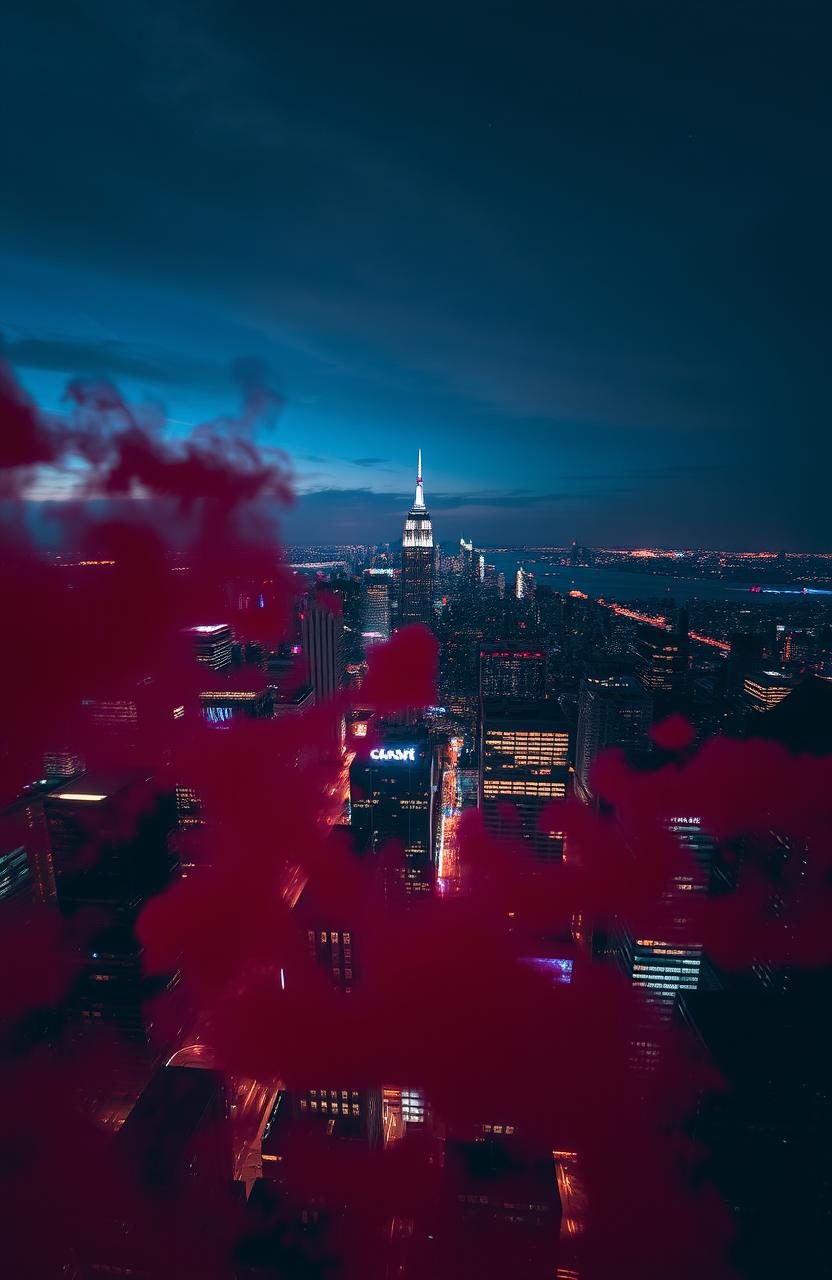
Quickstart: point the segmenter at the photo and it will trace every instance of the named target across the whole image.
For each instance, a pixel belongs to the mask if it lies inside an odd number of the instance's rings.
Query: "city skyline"
[[[819,0],[586,0],[392,5],[376,0],[147,0],[142,4],[12,5],[0,44],[5,196],[0,205],[0,665],[6,678],[0,772],[0,1188],[9,1280],[507,1280],[769,1280],[822,1274],[832,1244],[832,1110],[825,1028],[832,986],[832,533],[828,518],[829,154],[831,10]]]

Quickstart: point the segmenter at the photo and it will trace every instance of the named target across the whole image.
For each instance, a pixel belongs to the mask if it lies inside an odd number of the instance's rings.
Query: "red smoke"
[[[794,757],[773,744],[713,739],[692,755],[690,727],[676,718],[656,727],[654,739],[673,758],[656,772],[635,773],[615,751],[598,759],[591,781],[616,814],[602,817],[571,799],[549,807],[545,827],[566,834],[566,859],[541,868],[516,841],[491,839],[474,813],[458,825],[464,891],[452,898],[403,899],[387,893],[385,858],[358,860],[336,830],[339,765],[328,758],[332,712],[325,706],[304,717],[207,725],[195,706],[207,672],[196,665],[187,626],[225,621],[244,639],[274,645],[286,636],[296,588],[257,500],[291,498],[287,467],[266,462],[249,437],[255,420],[279,407],[257,367],[238,369],[245,394],[242,414],[176,445],[142,423],[113,387],[72,384],[70,417],[47,424],[6,373],[2,382],[1,457],[17,496],[35,464],[86,461],[86,495],[144,497],[97,515],[78,503],[62,513],[73,561],[47,561],[35,551],[15,516],[2,531],[0,593],[10,624],[0,630],[9,725],[0,781],[8,798],[39,775],[42,750],[68,744],[100,765],[142,761],[160,786],[185,785],[201,800],[201,825],[180,836],[188,874],[146,906],[138,926],[148,974],[179,969],[191,1005],[183,1026],[198,1027],[228,1072],[284,1082],[288,1089],[409,1087],[422,1089],[438,1126],[471,1137],[483,1123],[510,1124],[530,1151],[577,1150],[587,1183],[591,1210],[582,1253],[583,1280],[720,1277],[730,1230],[728,1211],[688,1176],[700,1158],[683,1137],[683,1122],[699,1089],[716,1083],[684,1060],[677,1040],[612,968],[593,959],[588,942],[613,916],[649,933],[677,927],[704,938],[722,963],[746,968],[762,949],[804,964],[828,963],[830,763]],[[29,1053],[15,1039],[6,1080],[8,1149],[25,1153],[11,1180],[15,1275],[50,1275],[75,1257],[79,1228],[120,1212],[118,1195],[142,1199],[113,1165],[109,1146],[83,1112],[83,1086],[108,1064]],[[289,1151],[289,1203],[349,1196],[353,1217],[329,1237],[343,1275],[367,1275],[388,1220],[447,1214],[435,1150],[334,1148],[321,1140]],[[371,651],[360,700],[381,715],[404,716],[436,702],[437,643],[426,627],[407,627]],[[2,936],[4,972],[16,976],[2,1011],[8,1021],[61,999],[75,942],[53,915]],[[739,890],[674,924],[667,896],[677,876],[694,869],[665,824],[690,813],[725,846],[745,842]],[[816,855],[798,896],[799,938],[783,940],[766,915],[771,831],[808,844]],[[231,1226],[223,1220],[208,1245],[194,1224],[143,1208],[149,1259],[164,1274],[166,1242],[175,1228],[179,1262],[192,1243],[194,1275],[225,1273]],[[354,932],[358,980],[349,996],[336,989],[309,952],[309,920],[296,904],[299,883],[322,926]],[[136,699],[137,720],[129,738],[116,738],[89,707],[108,699]],[[416,1255],[410,1275],[437,1277],[457,1266],[455,1228],[445,1224],[444,1252]],[[564,947],[574,961],[572,984],[558,985],[528,962],[544,946]],[[656,1044],[660,1063],[647,1088],[630,1064],[636,1027]],[[38,1230],[44,1193],[57,1216],[52,1234]],[[482,1275],[503,1276],[507,1260],[497,1252]]]

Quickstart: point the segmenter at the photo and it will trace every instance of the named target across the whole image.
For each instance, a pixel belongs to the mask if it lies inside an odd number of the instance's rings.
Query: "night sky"
[[[828,3],[627,3],[514,4],[222,3],[188,0],[138,4],[13,2],[0,35],[0,127],[4,133],[0,225],[0,331],[23,384],[54,410],[71,375],[110,378],[135,400],[163,401],[176,432],[234,409],[233,358],[265,359],[287,407],[264,443],[290,451],[303,497],[287,526],[288,537],[321,541],[396,539],[412,492],[417,446],[424,450],[426,495],[441,542],[471,534],[482,543],[517,541],[832,549],[828,516],[830,337],[830,14]],[[44,476],[38,496],[58,496],[60,483]]]

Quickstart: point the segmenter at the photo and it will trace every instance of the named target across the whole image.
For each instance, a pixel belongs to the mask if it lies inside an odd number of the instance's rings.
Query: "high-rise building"
[[[546,585],[537,585],[534,594],[535,610],[537,623],[549,645],[560,644],[563,621],[563,599],[561,595]]]
[[[421,456],[421,449],[418,456],[418,468],[414,503],[406,519],[403,536],[402,553],[400,624],[422,623],[432,627],[434,623],[433,595],[434,591],[434,549],[431,517],[424,504]]]
[[[765,670],[746,675],[744,682],[744,691],[746,702],[749,708],[758,712],[768,712],[791,694],[799,680],[793,676],[776,670]]]
[[[586,675],[579,692],[575,768],[576,790],[587,803],[592,799],[590,775],[595,760],[601,751],[614,746],[639,749],[647,748],[649,741],[649,731],[652,718],[652,702],[639,681],[629,675]]]
[[[293,1175],[293,1163],[310,1143],[316,1148],[319,1160],[326,1160],[326,1153],[334,1154],[337,1149],[378,1148],[383,1144],[381,1088],[357,1089],[353,1087],[318,1087],[290,1092],[282,1089],[278,1091],[264,1128],[261,1143],[264,1178],[282,1183]],[[351,1198],[348,1181],[341,1180],[337,1200],[330,1200],[333,1189],[330,1181],[325,1207],[330,1213],[345,1208]],[[313,1194],[312,1199],[320,1209],[322,1200]],[[308,1171],[303,1183],[308,1186]],[[319,1146],[324,1139],[327,1147]]]
[[[472,589],[478,581],[479,561],[479,556],[474,550],[473,541],[460,536],[459,566],[464,590]]]
[[[333,577],[326,584],[325,590],[340,602],[343,634],[342,639],[342,658],[344,669],[350,664],[360,662],[363,655],[363,649],[361,637],[362,625],[362,610],[363,602],[360,582],[355,578]]]
[[[21,845],[25,848],[33,879],[36,900],[41,903],[55,903],[56,891],[51,842],[44,809],[45,800],[49,793],[64,786],[64,779],[57,777],[44,777],[27,786],[17,800],[4,811],[1,819],[4,844],[10,849]]]
[[[735,1237],[731,1247],[731,1262],[738,1275],[763,1280],[819,1274],[818,1260],[827,1256],[832,1198],[832,1166],[828,1160],[832,1121],[826,1020],[816,994],[802,995],[702,991],[681,993],[674,1016],[687,1031],[690,1043],[705,1055],[709,1069],[699,1073],[701,1095],[689,1109],[690,1136],[707,1154],[708,1177],[716,1192],[731,1208]],[[722,1083],[714,1090],[713,1077]]]
[[[452,1136],[446,1143],[443,1182],[443,1209],[437,1228],[442,1249],[453,1275],[516,1274],[528,1280],[546,1280],[562,1273],[557,1267],[562,1209],[555,1161],[551,1150],[536,1150],[514,1136],[494,1135],[493,1130],[512,1126],[491,1126],[488,1134],[474,1141],[462,1141]]]
[[[327,728],[326,752],[337,756],[343,744],[343,718],[340,711],[334,707],[335,698],[341,687],[343,672],[343,624],[341,615],[326,603],[316,599],[310,602],[303,615],[302,622],[302,646],[307,668],[309,681],[314,692],[316,708],[330,703],[331,720]]]
[[[662,1018],[669,1019],[678,992],[698,989],[709,982],[711,974],[704,966],[703,941],[697,915],[698,900],[707,892],[717,843],[702,827],[701,818],[688,814],[668,817],[663,825],[678,843],[684,860],[664,897],[669,919],[657,936],[636,936],[626,922],[619,922],[614,932],[612,953],[620,969]],[[642,1037],[637,1043],[638,1055],[643,1062],[651,1056],[655,1048],[648,1037]],[[638,857],[637,847],[632,856]]]
[[[58,906],[64,917],[93,913],[99,920],[80,959],[77,978],[68,1005],[82,1026],[105,1022],[116,1025],[126,1038],[145,1043],[148,1033],[143,1004],[154,988],[143,977],[140,946],[133,928],[146,899],[168,887],[179,866],[169,839],[177,823],[175,796],[154,794],[150,779],[139,774],[124,773],[110,778],[86,773],[50,793],[43,802],[51,845]]]
[[[342,684],[343,626],[341,614],[320,599],[313,599],[304,612],[302,620],[302,647],[306,662],[309,680],[315,694],[316,705],[320,705],[334,698]]]
[[[88,1280],[95,1276],[161,1277],[203,1274],[205,1266],[229,1245],[225,1227],[233,1205],[233,1152],[231,1128],[223,1072],[203,1067],[165,1066],[156,1071],[114,1138],[114,1157],[125,1176],[117,1211],[98,1215],[92,1238],[84,1241],[80,1248],[81,1276]]]
[[[195,654],[198,662],[216,671],[224,670],[232,665],[232,635],[230,627],[226,624],[208,624],[189,627],[188,632],[193,638]]]
[[[434,754],[427,739],[414,730],[409,733],[400,730],[385,737],[383,744],[358,752],[350,767],[350,806],[355,845],[358,852],[376,854],[384,852],[384,845],[395,840],[402,852],[404,887],[407,893],[430,892],[434,878]]]
[[[0,911],[5,912],[9,909],[17,909],[32,903],[35,898],[35,884],[27,852],[24,845],[8,840],[6,831],[0,826]]]
[[[43,762],[43,771],[47,778],[70,778],[83,770],[84,766],[83,758],[76,752],[68,750],[53,750],[44,753]]]
[[[515,595],[518,600],[530,599],[534,597],[535,584],[534,574],[520,566],[518,566],[515,579]]]
[[[362,583],[362,606],[361,629],[362,639],[365,649],[373,644],[385,641],[389,638],[391,631],[391,597],[393,578],[393,571],[389,569],[369,569],[364,572]]]
[[[297,717],[312,709],[316,703],[314,693],[310,685],[305,683],[294,687],[275,691],[275,697],[272,712],[273,719],[283,719]]]
[[[211,724],[219,725],[228,723],[233,719],[240,717],[262,719],[272,719],[275,699],[275,690],[270,687],[264,688],[244,688],[239,686],[222,689],[210,689],[202,691],[198,696],[203,717]]]
[[[552,800],[567,796],[570,780],[570,732],[568,723],[557,703],[550,701],[496,700],[483,702],[480,751],[480,804],[486,829],[494,834],[519,835],[537,857],[560,857],[563,852],[563,838],[561,834],[541,831],[538,824],[543,810]]]
[[[539,700],[546,696],[547,651],[539,647],[531,647],[513,643],[486,645],[480,647],[480,698],[485,699],[505,698]]]
[[[143,1185],[153,1187],[164,1186],[168,1197],[184,1193],[207,1212],[221,1204],[229,1192],[232,1175],[232,1144],[224,1075],[221,1071],[204,1067],[164,1066],[156,1072],[119,1131],[116,1140],[121,1156]]]
[[[724,684],[727,691],[732,694],[742,693],[746,676],[750,673],[762,670],[765,665],[766,636],[760,633],[737,632],[729,635],[730,649],[725,663],[724,676]]]
[[[640,659],[640,677],[647,691],[657,694],[682,694],[685,690],[688,678],[689,643],[686,631],[678,630],[671,632],[656,626],[646,625],[640,630],[636,645],[637,652]]]

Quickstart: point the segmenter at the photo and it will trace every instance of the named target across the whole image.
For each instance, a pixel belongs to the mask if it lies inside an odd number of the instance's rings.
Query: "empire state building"
[[[405,522],[402,550],[401,598],[400,615],[402,625],[418,622],[431,626],[434,622],[433,595],[434,589],[434,550],[431,519],[424,502],[422,476],[421,450],[419,450],[415,500]]]

